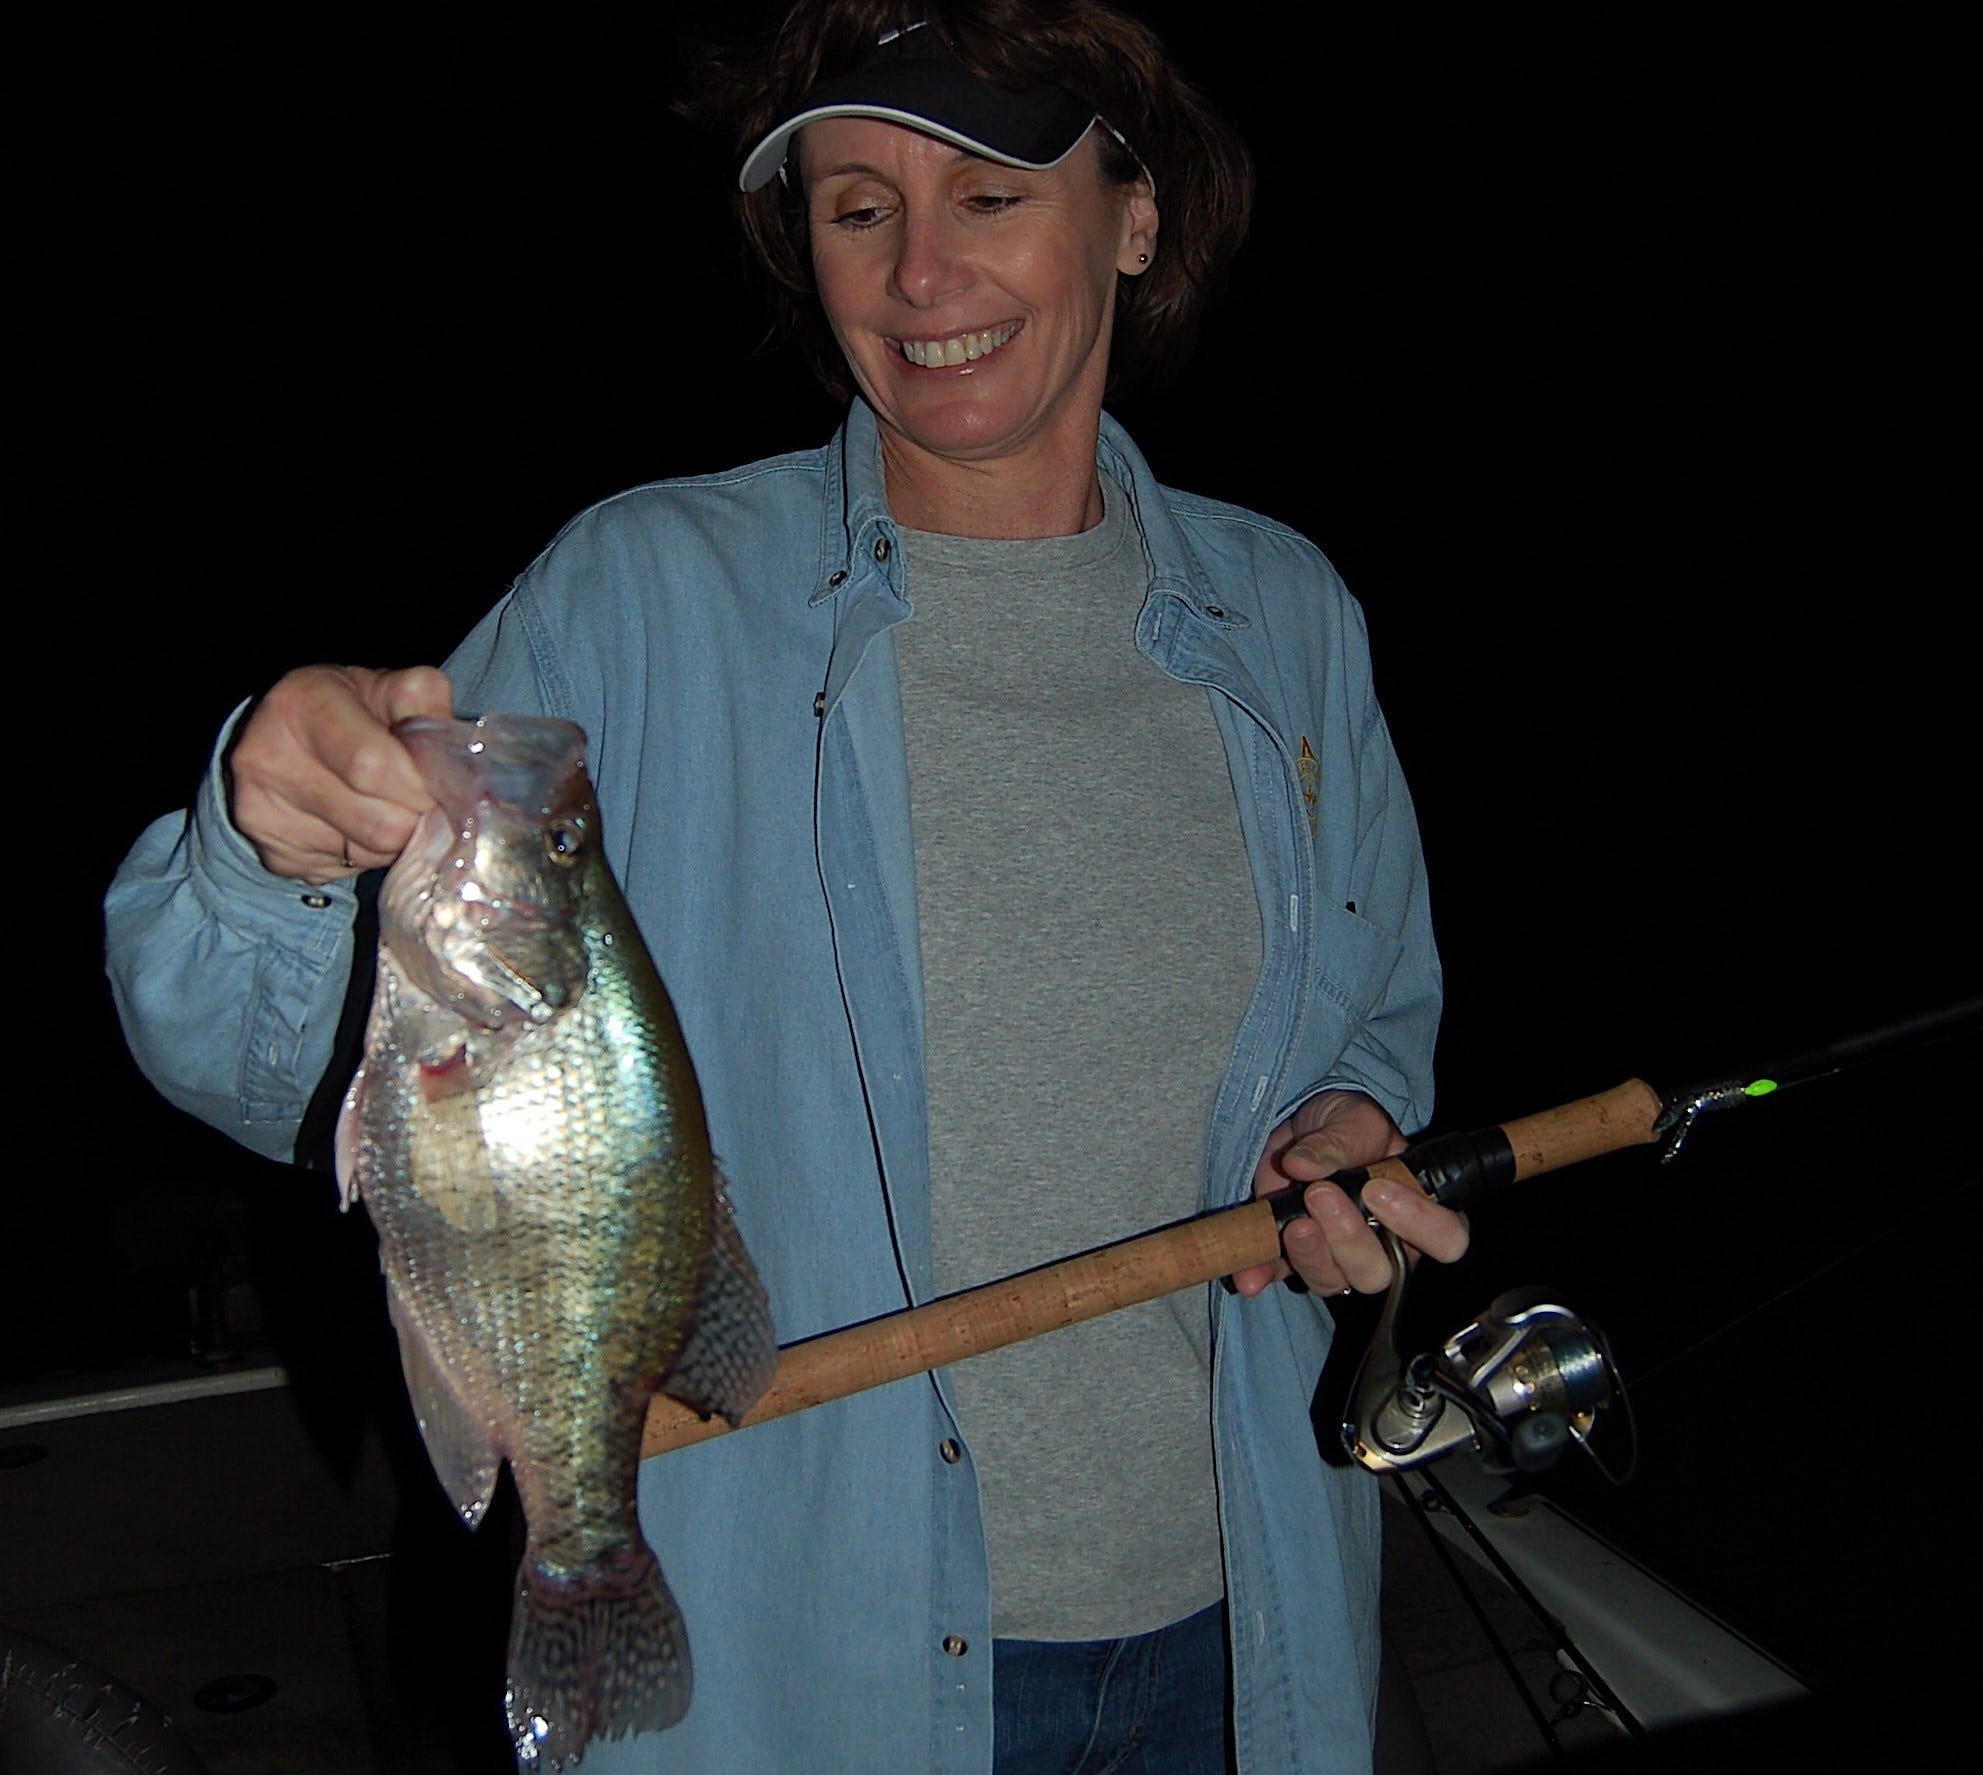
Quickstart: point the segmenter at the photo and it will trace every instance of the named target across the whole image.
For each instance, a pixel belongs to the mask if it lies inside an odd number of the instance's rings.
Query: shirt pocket
[[[1347,908],[1325,903],[1313,920],[1312,940],[1315,959],[1315,981],[1290,1077],[1293,1082],[1315,1081],[1328,1076],[1382,1001],[1401,960],[1404,946],[1399,939]]]

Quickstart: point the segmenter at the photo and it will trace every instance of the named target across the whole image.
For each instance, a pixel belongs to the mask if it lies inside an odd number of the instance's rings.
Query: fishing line
[[[1904,1229],[1899,1223],[1891,1223],[1863,1243],[1841,1253],[1803,1277],[1791,1281],[1736,1316],[1632,1377],[1633,1388],[1642,1395],[1646,1387],[1664,1374],[1754,1320],[1767,1314],[1792,1296],[1806,1290],[1836,1270],[1900,1236]],[[1930,1213],[1951,1198],[1972,1190],[1980,1179],[1973,1177],[1951,1184],[1926,1207]]]
[[[1453,1553],[1431,1523],[1430,1514],[1422,1500],[1413,1491],[1401,1471],[1390,1475],[1397,1489],[1468,1608],[1537,1729],[1551,1751],[1562,1755],[1562,1747],[1552,1722],[1543,1713],[1528,1684],[1517,1667],[1506,1641],[1487,1613]]]

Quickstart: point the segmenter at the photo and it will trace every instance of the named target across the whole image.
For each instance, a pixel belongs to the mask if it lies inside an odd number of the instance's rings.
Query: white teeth
[[[1015,324],[978,332],[962,334],[943,341],[902,340],[901,350],[908,361],[921,367],[939,367],[959,365],[988,355],[1009,341],[1019,329]]]

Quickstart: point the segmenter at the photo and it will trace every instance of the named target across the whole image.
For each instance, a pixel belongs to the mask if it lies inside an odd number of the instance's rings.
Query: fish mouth
[[[522,1010],[532,1022],[545,1023],[572,1002],[574,994],[570,985],[543,967],[531,969],[496,945],[490,943],[485,950],[492,974],[502,982],[504,1001]]]
[[[460,931],[466,941],[455,951],[450,971],[470,987],[469,1000],[480,1007],[476,1018],[492,1028],[501,1026],[511,1011],[520,1011],[530,1022],[545,1023],[574,1001],[584,977],[583,945],[570,915],[562,909],[545,909],[528,902],[491,897],[472,877],[459,882],[453,897],[473,931]]]
[[[455,866],[464,872],[451,896],[461,904],[474,909],[471,915],[478,929],[486,935],[501,933],[535,934],[570,922],[569,915],[522,900],[490,894],[477,879],[466,873],[473,860],[473,849],[470,845],[455,861]]]
[[[527,954],[515,943],[498,943],[482,933],[473,943],[443,955],[402,957],[402,965],[429,997],[450,1007],[456,1014],[492,1032],[511,1027],[518,1016],[530,1024],[547,1024],[577,1000],[584,987],[584,973],[572,973],[572,957],[558,953],[555,927],[543,927],[553,933],[553,944],[530,946]]]
[[[897,348],[909,364],[924,368],[947,368],[981,360],[999,350],[1022,330],[1023,322],[1012,321],[987,329],[961,332],[936,339],[898,339]]]
[[[407,718],[395,724],[392,731],[413,756],[428,787],[459,829],[467,825],[484,802],[519,810],[543,804],[584,760],[586,739],[581,727],[553,717],[511,716],[494,721],[430,717]]]

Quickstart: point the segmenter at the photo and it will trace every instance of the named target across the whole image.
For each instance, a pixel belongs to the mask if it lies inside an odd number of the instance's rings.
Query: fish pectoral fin
[[[340,1211],[347,1211],[360,1194],[359,1179],[364,1099],[367,1082],[367,1068],[361,1063],[349,1085],[341,1105],[334,1136],[334,1174],[338,1182]]]
[[[403,1303],[397,1285],[388,1284],[389,1305],[401,1352],[402,1368],[415,1418],[433,1470],[463,1521],[472,1529],[479,1524],[493,1496],[501,1459],[488,1430],[467,1411],[415,1315]]]
[[[771,1380],[779,1356],[768,1300],[737,1229],[720,1177],[715,1188],[715,1226],[690,1332],[661,1390],[707,1417],[719,1412],[734,1425],[740,1422]]]
[[[412,1129],[407,1170],[412,1189],[457,1232],[484,1234],[496,1226],[501,1213],[494,1173],[482,1127],[480,1098],[472,1088],[446,1088],[424,1099],[424,1113]],[[465,1065],[459,1069],[464,1077],[469,1076]]]

